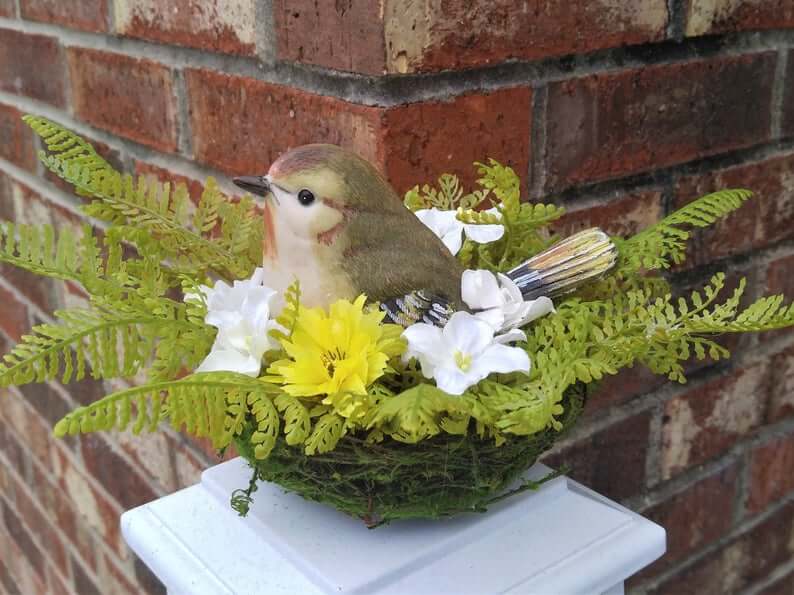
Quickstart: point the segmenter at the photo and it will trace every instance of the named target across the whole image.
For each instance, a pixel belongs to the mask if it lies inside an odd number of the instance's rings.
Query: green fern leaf
[[[668,268],[673,264],[682,263],[685,257],[686,243],[690,236],[689,228],[700,228],[708,226],[737,209],[753,195],[749,190],[735,189],[712,193],[692,202],[668,216],[658,223],[646,229],[623,242],[617,242],[622,258],[622,267],[632,271],[642,268],[651,270]]]
[[[286,443],[290,445],[295,445],[303,443],[310,434],[312,427],[309,413],[305,406],[296,398],[283,392],[275,398],[274,403],[277,409],[281,412],[284,422],[284,430]]]
[[[305,453],[308,455],[321,454],[329,452],[335,448],[337,443],[346,434],[346,427],[344,418],[334,413],[326,413],[318,419],[312,432],[305,443]]]

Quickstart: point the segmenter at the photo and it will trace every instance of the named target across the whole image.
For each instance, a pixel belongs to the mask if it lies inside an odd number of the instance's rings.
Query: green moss
[[[589,388],[579,384],[567,391],[563,403],[562,429],[558,431],[550,428],[527,437],[511,437],[498,447],[492,439],[480,439],[473,431],[461,436],[442,433],[414,444],[403,443],[389,438],[379,443],[370,443],[355,434],[343,437],[332,451],[319,455],[307,456],[302,448],[288,445],[283,437],[279,438],[269,456],[264,459],[256,459],[249,437],[253,430],[249,425],[234,441],[237,449],[253,468],[255,479],[270,481],[309,500],[330,505],[347,514],[362,519],[371,527],[401,519],[416,518],[438,519],[466,512],[484,512],[491,503],[503,499],[505,490],[568,430],[577,420]],[[246,513],[253,491],[254,481],[248,489],[235,492],[232,505],[242,514]],[[512,490],[511,495],[536,487],[538,483],[531,482]]]

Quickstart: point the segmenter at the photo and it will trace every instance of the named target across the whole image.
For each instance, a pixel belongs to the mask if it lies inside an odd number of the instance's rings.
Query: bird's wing
[[[422,322],[433,325],[443,327],[454,311],[448,300],[427,290],[415,290],[401,296],[388,299],[381,302],[380,308],[385,311],[388,318],[394,323],[406,327],[418,322]]]

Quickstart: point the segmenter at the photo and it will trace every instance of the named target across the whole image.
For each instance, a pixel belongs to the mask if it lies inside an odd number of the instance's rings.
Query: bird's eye
[[[314,202],[315,198],[313,193],[307,189],[301,189],[298,194],[298,200],[302,206],[309,206]]]

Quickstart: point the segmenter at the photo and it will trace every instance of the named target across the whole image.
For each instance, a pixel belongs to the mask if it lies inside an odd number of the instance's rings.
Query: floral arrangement
[[[575,240],[605,246],[598,280],[553,302],[546,295],[527,300],[506,272],[558,242],[549,227],[564,214],[559,206],[522,202],[516,173],[494,161],[478,165],[478,189],[466,194],[454,176],[442,175],[437,186],[409,190],[404,202],[462,263],[461,296],[470,310],[454,312],[443,326],[421,321],[406,327],[386,322],[386,312],[363,296],[334,302],[328,309],[305,307],[297,282],[281,295],[271,289],[260,265],[263,228],[257,205],[248,197],[232,202],[208,179],[199,201],[193,204],[185,188],[116,172],[86,141],[40,116],[23,118],[43,140],[42,163],[87,199],[82,211],[104,224],[100,232],[86,226],[79,232],[3,222],[0,226],[0,261],[82,286],[91,301],[89,308],[55,312],[56,324],[37,325],[5,358],[0,370],[0,386],[82,378],[146,380],[68,413],[54,428],[56,436],[110,430],[155,431],[162,422],[195,436],[209,437],[218,450],[234,444],[253,467],[252,484],[234,495],[233,506],[244,513],[260,478],[365,519],[371,525],[407,517],[436,517],[484,509],[489,503],[534,485],[527,483],[506,494],[503,490],[575,421],[589,388],[602,377],[638,363],[677,382],[685,382],[683,363],[690,357],[719,359],[729,353],[713,339],[716,334],[776,329],[794,324],[794,306],[783,304],[783,296],[764,297],[741,309],[744,282],[723,297],[724,275],[717,273],[703,290],[675,299],[660,272],[683,260],[692,228],[706,227],[752,197],[747,190],[728,190],[702,197],[631,238],[610,238],[592,229]]]

